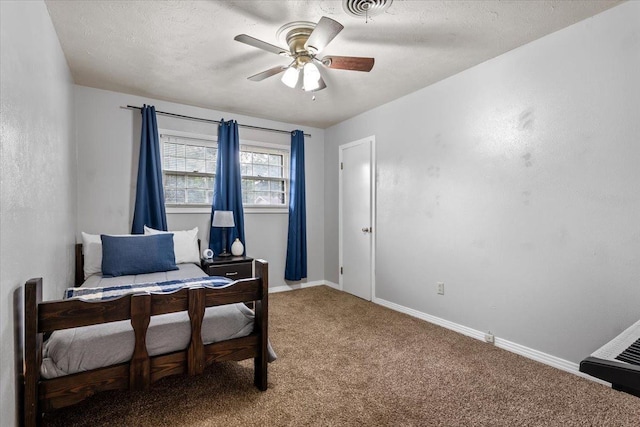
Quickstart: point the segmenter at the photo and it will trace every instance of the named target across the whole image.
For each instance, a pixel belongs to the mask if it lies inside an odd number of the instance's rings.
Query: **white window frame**
[[[260,141],[242,140],[241,138],[240,143],[241,148],[246,147],[264,148],[286,152],[283,168],[283,179],[285,183],[285,204],[281,206],[265,205],[243,205],[243,210],[245,214],[288,214],[288,202],[289,198],[291,149],[289,145],[269,143]],[[210,141],[212,145],[217,146],[217,136],[216,136],[164,129],[158,129],[159,135],[164,135],[204,141]],[[188,214],[211,213],[211,206],[206,207],[197,205],[166,205],[165,209],[167,214]],[[164,181],[164,144],[161,143],[160,151],[162,168],[162,176]]]
[[[263,142],[244,140],[240,140],[240,149],[247,148],[254,148],[258,150],[263,149],[270,154],[278,154],[275,152],[285,152],[286,154],[283,160],[283,178],[264,178],[264,180],[271,181],[284,181],[284,204],[279,206],[275,205],[243,204],[243,209],[252,213],[269,213],[273,211],[277,211],[280,213],[288,213],[289,192],[290,178],[290,160],[291,154],[289,145],[283,145]],[[252,176],[251,178],[260,178],[258,177]],[[242,177],[246,179],[247,175]]]

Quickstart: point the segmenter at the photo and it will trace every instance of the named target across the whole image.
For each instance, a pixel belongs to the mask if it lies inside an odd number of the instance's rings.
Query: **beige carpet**
[[[269,366],[269,391],[260,392],[252,386],[252,361],[214,365],[199,377],[171,377],[154,384],[150,393],[108,392],[97,395],[73,407],[63,409],[47,417],[45,425],[58,426],[123,426],[461,426],[640,426],[640,399],[541,364],[445,329],[365,301],[327,287],[321,286],[272,295],[270,302],[270,339],[280,358]]]

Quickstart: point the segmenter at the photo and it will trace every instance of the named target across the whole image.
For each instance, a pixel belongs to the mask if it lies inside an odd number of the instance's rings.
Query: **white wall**
[[[576,362],[639,318],[640,279],[640,144],[640,82],[640,3],[629,2],[327,130],[302,128],[313,135],[306,140],[309,279],[338,282],[337,175],[338,145],[375,134],[378,152],[377,296],[478,330],[492,330],[497,336]],[[57,298],[73,279],[73,244],[80,231],[121,233],[130,230],[140,125],[139,113],[118,108],[122,105],[152,103],[160,110],[290,130],[298,126],[71,85],[72,80],[44,2],[1,2],[0,7],[0,93],[1,97],[0,204],[0,410],[4,421],[14,419],[13,294],[30,277],[43,276],[45,299]],[[246,215],[249,255],[270,260],[272,287],[283,283],[287,215]],[[169,214],[170,229],[198,226],[205,241],[208,214]],[[215,133],[215,126],[159,117],[160,127],[202,133]],[[287,144],[287,137],[241,130],[241,137]],[[446,296],[435,295],[435,281],[446,282]]]
[[[47,299],[61,298],[63,289],[72,284],[72,279],[76,216],[76,194],[74,116],[72,79],[44,2],[17,2],[1,1],[0,6],[0,55],[1,133],[2,143],[0,153],[1,178],[0,207],[0,321],[1,328],[0,345],[0,412],[3,425],[12,425],[15,418],[13,292],[31,277],[43,277],[43,296]]]
[[[288,130],[299,128],[312,135],[305,138],[305,149],[308,257],[308,281],[324,280],[324,221],[322,208],[324,201],[324,130],[316,129],[189,106],[85,87],[76,86],[78,156],[78,211],[77,238],[80,243],[82,231],[93,233],[130,233],[133,212],[141,125],[140,112],[119,108],[128,105],[141,106],[145,104],[154,105],[157,110],[215,120],[236,120],[241,124]],[[250,257],[267,259],[270,269],[270,287],[284,285],[288,217],[287,213],[273,214],[245,213],[245,229],[247,252]],[[198,226],[204,247],[208,244],[209,213],[196,214],[167,214],[169,230],[189,229]],[[211,135],[217,135],[217,125],[167,117],[158,114],[158,128]],[[262,141],[277,144],[290,144],[290,135],[248,129],[240,127],[240,140]]]
[[[628,2],[400,99],[370,111],[326,130],[325,175],[326,279],[337,282],[338,146],[374,134],[377,146],[377,176],[376,297],[481,331],[491,330],[496,336],[576,363],[640,318],[640,2]],[[446,295],[436,296],[437,281],[445,281]]]

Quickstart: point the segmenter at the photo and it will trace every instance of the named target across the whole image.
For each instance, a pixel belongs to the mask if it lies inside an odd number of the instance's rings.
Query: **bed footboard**
[[[22,416],[25,426],[38,426],[44,412],[74,404],[100,391],[119,389],[147,390],[153,382],[166,376],[184,373],[195,375],[202,373],[206,365],[220,361],[254,358],[255,374],[254,380],[256,387],[262,390],[267,390],[268,332],[268,264],[260,259],[255,261],[256,278],[238,280],[232,286],[217,289],[205,288],[182,289],[169,294],[128,294],[110,301],[90,302],[79,300],[66,300],[42,302],[42,279],[31,279],[24,286],[24,323],[22,328],[24,335],[23,393],[24,401]],[[58,330],[111,322],[129,319],[134,330],[135,342],[133,356],[129,362],[51,379],[40,378],[40,366],[42,362],[43,334]],[[255,301],[254,331],[248,336],[205,345],[202,340],[201,329],[206,307],[237,303]],[[170,313],[179,311],[188,311],[191,325],[190,342],[186,350],[150,357],[146,351],[146,335],[151,316]]]
[[[261,298],[256,300],[255,305],[255,320],[254,333],[258,335],[259,339],[258,346],[258,354],[254,360],[254,382],[256,387],[262,391],[267,390],[267,373],[268,351],[268,264],[262,260],[256,260],[255,265],[255,275],[262,278],[261,285]]]
[[[32,313],[37,313],[38,307],[42,300],[42,278],[30,279],[25,285],[24,292],[24,322],[21,329],[24,334],[23,341],[23,378],[24,382],[23,387],[24,398],[19,400],[23,401],[24,423],[25,426],[39,425],[41,420],[41,412],[39,411],[38,396],[38,387],[40,376],[40,365],[42,361],[42,333],[38,333],[38,316]]]

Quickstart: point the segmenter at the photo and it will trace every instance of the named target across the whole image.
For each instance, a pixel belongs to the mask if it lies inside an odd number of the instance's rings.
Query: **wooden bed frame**
[[[17,322],[20,345],[15,350],[24,356],[18,408],[22,416],[21,423],[28,427],[40,425],[44,413],[77,403],[100,391],[121,389],[148,390],[152,383],[166,376],[187,373],[191,375],[201,374],[206,366],[215,362],[254,358],[254,382],[257,388],[263,391],[267,389],[268,329],[268,262],[261,260],[255,260],[255,278],[239,280],[232,286],[219,289],[204,288],[182,289],[168,294],[128,294],[109,301],[89,302],[76,299],[42,302],[42,278],[30,279],[24,286],[24,305],[16,307],[17,312],[24,310],[24,322]],[[40,367],[42,360],[43,335],[58,330],[111,322],[130,319],[134,331],[135,343],[132,359],[128,362],[51,379],[40,378]],[[205,307],[255,301],[255,323],[253,332],[247,336],[204,345],[200,336]],[[150,357],[146,349],[146,333],[151,316],[187,310],[191,325],[191,339],[188,348],[182,351]],[[76,278],[83,278],[81,245],[76,245],[76,254],[80,256],[76,264]]]

